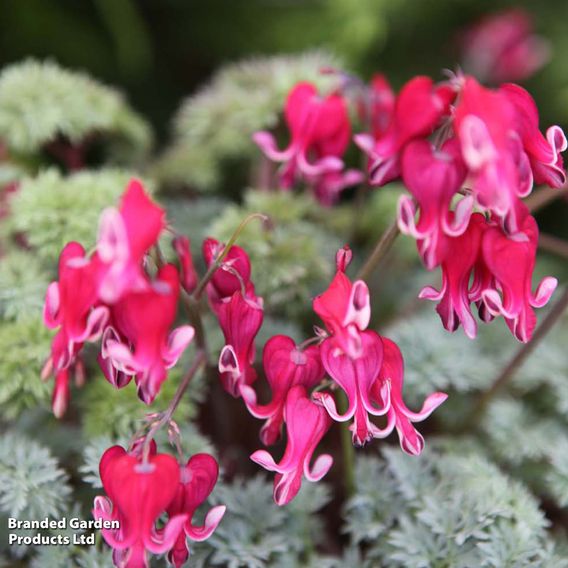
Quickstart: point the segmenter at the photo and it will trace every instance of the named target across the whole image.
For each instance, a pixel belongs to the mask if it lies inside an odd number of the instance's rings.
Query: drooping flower
[[[315,197],[321,205],[330,206],[337,202],[343,190],[349,187],[355,186],[363,181],[365,176],[361,171],[354,169],[348,169],[343,171],[333,171],[314,176],[309,176],[305,179],[312,188]]]
[[[313,302],[313,309],[322,320],[333,337],[334,342],[346,353],[352,357],[358,357],[361,353],[361,345],[360,332],[367,328],[370,318],[370,304],[369,291],[365,282],[361,280],[352,283],[344,272],[351,257],[351,251],[347,248],[340,251],[336,259],[337,271],[327,290],[315,298]]]
[[[198,282],[198,277],[194,265],[190,247],[190,242],[188,238],[180,235],[173,240],[172,245],[178,257],[180,265],[181,271],[180,281],[183,288],[190,295],[196,287]]]
[[[254,294],[254,287],[251,281],[251,264],[250,259],[246,251],[237,245],[233,245],[228,252],[224,259],[220,268],[216,270],[207,286],[207,293],[213,310],[217,313],[217,308],[220,302],[230,298],[235,292],[244,290],[246,295],[248,293]],[[212,238],[208,238],[203,241],[202,249],[205,262],[208,270],[223,251],[225,245]]]
[[[395,426],[398,433],[401,447],[406,453],[413,455],[420,455],[424,446],[424,440],[421,434],[414,428],[413,423],[423,421],[439,406],[447,399],[447,394],[440,392],[434,393],[428,396],[419,412],[414,412],[408,409],[402,397],[404,377],[404,363],[401,351],[393,341],[383,336],[382,338],[383,354],[382,364],[378,378],[373,385],[372,399],[376,402],[383,405],[388,402],[384,399],[384,393],[390,393],[390,405],[387,416],[387,425],[383,435],[389,434]]]
[[[377,73],[372,78],[370,82],[369,87],[365,89],[358,106],[359,114],[363,123],[367,125],[374,139],[378,139],[384,135],[388,129],[392,120],[394,112],[396,97],[392,89],[390,84],[385,76]]]
[[[381,398],[378,406],[373,402],[372,391],[383,362],[383,350],[381,337],[371,329],[360,333],[361,348],[358,357],[353,357],[339,349],[331,337],[327,339],[321,344],[321,358],[326,371],[340,388],[345,392],[348,400],[348,407],[344,414],[339,414],[333,396],[326,392],[314,392],[314,399],[323,405],[333,420],[340,422],[344,422],[353,418],[355,422],[350,426],[353,436],[353,443],[357,446],[363,446],[373,438],[382,438],[389,434],[391,430],[381,430],[369,420],[369,414],[376,416],[384,416],[390,408],[389,384],[385,383],[381,388]]]
[[[155,281],[149,283],[144,290],[128,292],[112,309],[112,319],[121,338],[125,338],[127,342],[111,339],[106,340],[106,350],[116,369],[125,373],[135,374],[140,398],[148,404],[153,401],[167,375],[167,370],[176,363],[184,350],[193,338],[194,330],[188,324],[169,331],[175,319],[180,285],[177,269],[172,265],[163,265],[158,272]]]
[[[287,436],[287,445],[283,456],[278,464],[266,450],[258,450],[251,455],[251,459],[269,471],[276,472],[274,483],[274,500],[277,505],[284,505],[290,502],[297,494],[301,486],[303,476],[310,481],[318,481],[324,477],[329,470],[333,462],[333,458],[326,454],[320,455],[311,466],[310,464],[313,454],[317,446],[331,425],[331,420],[323,407],[314,403],[308,398],[305,388],[299,384],[288,391],[285,408],[285,417]]]
[[[283,335],[278,335],[272,337],[265,345],[263,353],[263,364],[266,377],[272,392],[272,400],[266,405],[258,405],[256,394],[250,386],[241,386],[241,394],[250,413],[257,418],[267,419],[260,433],[260,438],[265,445],[272,445],[278,440],[284,418],[284,408],[287,395],[291,388],[297,385],[302,385],[308,390],[314,387],[323,377],[324,371],[320,357],[319,346],[311,345],[301,350],[290,337]]]
[[[128,345],[128,340],[120,335],[115,326],[111,322],[105,329],[102,336],[100,352],[97,356],[97,361],[105,379],[116,388],[120,389],[128,385],[133,377],[136,375],[136,371],[116,361],[114,361],[111,354],[112,350],[112,346],[118,343]],[[109,345],[111,348],[109,352]]]
[[[535,73],[549,60],[550,52],[548,41],[534,33],[532,17],[529,13],[520,8],[512,8],[486,17],[461,34],[461,40],[463,51],[463,68],[481,80],[496,84],[508,81],[517,81],[526,79]]]
[[[57,372],[55,376],[55,383],[52,395],[52,410],[55,417],[60,418],[65,414],[70,398],[70,388],[69,384],[70,380],[68,367]]]
[[[103,454],[99,467],[103,487],[108,497],[95,497],[93,515],[97,520],[118,521],[121,527],[116,529],[107,528],[101,530],[103,537],[109,546],[113,548],[113,558],[115,566],[122,568],[144,568],[148,566],[147,551],[156,554],[163,554],[173,547],[188,517],[186,513],[172,516],[162,529],[155,527],[158,519],[175,497],[180,479],[180,469],[178,463],[171,455],[150,452],[147,462],[143,462],[139,452],[129,454],[120,446],[113,446]]]
[[[219,469],[216,460],[208,454],[203,453],[193,455],[188,461],[186,465],[180,467],[180,479],[175,496],[167,508],[168,515],[172,518],[184,514],[187,518],[183,526],[183,530],[179,535],[174,545],[168,554],[168,560],[177,568],[182,567],[189,557],[189,550],[186,537],[193,541],[201,542],[209,538],[217,527],[224,515],[226,507],[221,505],[212,508],[207,514],[203,526],[197,526],[192,523],[193,516],[198,507],[205,501],[212,491],[217,481]]]
[[[512,232],[517,231],[518,223],[516,216],[517,202],[531,192],[533,185],[533,176],[529,159],[523,149],[522,138],[516,128],[518,122],[515,107],[504,92],[490,90],[483,87],[472,77],[466,77],[460,95],[460,101],[455,110],[454,130],[460,141],[463,158],[468,168],[472,189],[478,205],[491,213],[497,218]]]
[[[301,177],[313,178],[331,172],[339,172],[343,167],[342,157],[349,143],[351,131],[347,109],[344,99],[340,94],[334,93],[322,98],[318,94],[316,87],[309,83],[303,82],[297,84],[289,93],[285,105],[285,121],[290,133],[290,142],[286,150],[278,150],[274,136],[266,131],[257,132],[252,136],[255,142],[269,159],[284,164],[280,176],[280,186],[289,189]]]
[[[542,280],[533,295],[532,288],[532,278],[535,265],[538,240],[538,227],[534,218],[527,212],[518,234],[511,236],[506,235],[498,225],[492,225],[485,230],[481,245],[481,251],[484,264],[492,279],[480,291],[480,299],[487,311],[493,316],[502,315],[514,336],[521,342],[527,342],[531,339],[536,323],[536,316],[533,309],[546,305],[557,286],[557,278],[547,277]]]
[[[436,265],[436,254],[441,233],[451,236],[459,236],[467,229],[473,206],[473,196],[462,198],[450,218],[450,207],[452,199],[461,187],[466,175],[466,170],[461,155],[461,149],[458,141],[454,138],[449,138],[438,151],[427,140],[416,140],[408,144],[404,151],[402,159],[402,174],[405,185],[415,199],[408,196],[401,196],[398,205],[398,224],[401,232],[411,235],[419,241],[421,255],[427,268],[432,270]],[[417,209],[414,199],[418,205],[419,215],[418,222],[414,221]]]
[[[44,324],[51,329],[60,328],[52,343],[52,365],[56,372],[69,366],[84,342],[96,340],[101,334],[108,317],[108,308],[98,302],[98,283],[100,264],[96,255],[90,259],[86,257],[84,248],[78,242],[69,242],[62,251],[59,260],[59,280],[50,284],[47,290],[43,314]]]
[[[537,184],[545,184],[557,188],[562,187],[566,182],[566,175],[561,154],[568,148],[568,142],[562,129],[556,125],[549,127],[546,132],[546,137],[539,131],[539,116],[536,104],[530,94],[520,86],[513,84],[501,85],[500,92],[504,94],[513,105],[516,117],[515,128],[521,140],[524,149],[529,159],[534,179]]]
[[[470,277],[475,266],[480,248],[482,235],[486,227],[485,217],[479,213],[474,213],[471,217],[466,231],[458,237],[448,237],[443,235],[440,241],[436,258],[436,264],[441,264],[442,272],[442,286],[439,291],[431,286],[424,287],[418,297],[439,302],[436,308],[444,326],[449,331],[455,331],[461,323],[466,335],[473,339],[477,332],[477,325],[471,311],[470,284]]]
[[[417,138],[424,138],[430,135],[440,123],[443,117],[449,114],[450,104],[455,97],[455,89],[449,85],[435,85],[429,77],[419,76],[414,78],[405,84],[396,98],[392,119],[386,131],[375,139],[372,134],[360,134],[355,136],[355,141],[358,145],[369,157],[368,171],[369,175],[369,181],[372,185],[381,186],[399,177],[401,173],[400,166],[401,153],[407,143]]]
[[[140,290],[146,288],[146,279],[142,269],[142,262],[147,251],[157,243],[160,234],[165,226],[165,212],[150,199],[139,180],[132,179],[122,197],[120,209],[110,208],[106,209],[101,216],[97,244],[98,254],[106,269],[99,284],[99,296],[105,303],[114,303],[128,290]]]
[[[253,367],[255,352],[254,340],[262,324],[264,314],[263,309],[262,298],[252,297],[244,297],[240,290],[233,293],[231,297],[219,303],[217,310],[219,322],[225,338],[225,345],[220,353],[219,362],[219,370],[223,388],[229,393],[236,397],[241,396],[241,387],[252,384],[256,378],[256,372]]]

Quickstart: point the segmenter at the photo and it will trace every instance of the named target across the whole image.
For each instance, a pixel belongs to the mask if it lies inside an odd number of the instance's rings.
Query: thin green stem
[[[347,424],[340,424],[340,429],[342,452],[345,487],[347,496],[349,497],[353,495],[355,491],[354,469],[355,465],[355,451],[352,440],[352,435],[347,426]],[[338,403],[340,412],[345,412],[348,406],[348,401],[347,397],[343,391],[338,391]]]
[[[540,233],[538,243],[539,248],[546,251],[554,254],[561,257],[568,259],[568,242],[555,236],[544,233]]]
[[[206,361],[204,352],[200,349],[196,354],[196,356],[192,365],[183,378],[177,390],[168,407],[163,413],[161,417],[150,429],[144,441],[142,453],[143,459],[143,463],[148,463],[149,454],[152,441],[160,428],[169,423],[175,411],[181,400],[191,381],[200,368]]]
[[[536,212],[561,196],[568,194],[568,188],[563,188],[559,189],[555,188],[544,188],[532,193],[524,202],[532,213]]]
[[[400,233],[396,220],[395,220],[382,235],[376,245],[372,252],[357,275],[356,279],[368,280],[374,271],[379,265],[393,244]]]
[[[510,381],[513,377],[515,373],[537,346],[547,335],[558,321],[568,307],[568,286],[562,296],[557,301],[543,320],[535,332],[531,341],[523,345],[498,374],[490,388],[482,394],[475,405],[471,414],[464,426],[464,430],[468,430],[475,426],[482,418],[489,404],[493,399]]]
[[[195,331],[195,341],[198,348],[203,352],[207,361],[208,358],[207,344],[204,326],[199,308],[199,303],[191,296],[182,290],[181,295],[181,299],[187,315]]]
[[[218,268],[221,266],[223,261],[238,238],[241,233],[249,222],[254,219],[260,219],[265,222],[269,219],[266,215],[259,213],[255,213],[246,217],[240,224],[234,232],[213,263],[209,267],[205,274],[198,284],[192,295],[193,299],[199,300],[204,291],[206,286],[209,282]]]

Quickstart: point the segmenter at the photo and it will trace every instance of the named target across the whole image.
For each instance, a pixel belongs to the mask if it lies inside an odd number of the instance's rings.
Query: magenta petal
[[[221,521],[226,511],[226,506],[220,505],[212,508],[207,514],[205,520],[204,525],[200,527],[196,527],[192,525],[186,529],[186,533],[189,538],[194,541],[199,542],[206,540],[212,535]]]

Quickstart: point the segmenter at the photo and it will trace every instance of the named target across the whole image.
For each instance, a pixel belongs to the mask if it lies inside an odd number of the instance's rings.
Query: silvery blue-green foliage
[[[258,294],[264,297],[268,308],[281,311],[289,315],[306,312],[306,300],[324,289],[333,272],[335,252],[343,244],[339,239],[314,223],[312,212],[318,207],[309,196],[277,191],[273,192],[253,190],[246,193],[243,205],[230,205],[220,215],[210,228],[210,234],[221,241],[226,241],[243,219],[252,213],[259,212],[269,215],[266,224],[256,219],[248,224],[239,237],[239,243],[249,254],[253,268],[253,279]]]
[[[61,469],[49,450],[41,446],[34,441],[14,432],[9,432],[0,437],[0,509],[4,514],[23,519],[41,519],[48,515],[55,518],[66,510],[71,490],[66,473]]]
[[[62,136],[74,144],[80,143],[89,135],[104,136],[107,140],[107,152],[111,161],[120,162],[120,158],[143,156],[149,150],[151,135],[147,123],[129,108],[121,94],[113,89],[100,84],[84,74],[63,69],[53,62],[42,62],[28,60],[5,68],[0,75],[0,136],[10,151],[18,155],[28,156],[37,154],[45,144]]]
[[[45,294],[49,281],[48,275],[34,254],[18,250],[12,250],[1,259],[0,266],[0,317],[9,320],[27,319],[38,316],[41,312]]]
[[[59,568],[63,567],[90,568],[113,568],[112,556],[106,547],[98,548],[95,546],[70,545],[62,546],[37,546],[33,547],[35,553],[31,559],[29,565],[33,568]],[[48,534],[66,536],[72,539],[74,534],[84,534],[86,530],[78,529],[73,529],[69,528],[50,530]],[[76,507],[65,515],[69,519],[74,517],[83,519],[88,518]],[[102,539],[101,535],[97,535],[96,539]]]
[[[502,398],[492,402],[481,425],[493,449],[499,458],[516,467],[526,460],[541,460],[554,456],[558,451],[558,447],[560,440],[568,444],[568,432],[566,423],[562,423],[558,418],[551,413],[547,416],[539,415],[521,400],[515,400],[511,398]]]
[[[174,142],[152,171],[160,180],[186,183],[200,190],[214,190],[220,181],[223,160],[248,158],[260,152],[252,142],[251,136],[255,131],[274,128],[278,123],[288,91],[299,81],[311,81],[325,92],[337,84],[338,76],[320,74],[320,69],[340,66],[338,60],[322,51],[300,55],[257,58],[225,66],[212,79],[210,83],[182,104],[174,120]]]
[[[116,206],[132,174],[122,170],[106,169],[95,171],[83,171],[64,177],[56,169],[49,169],[32,178],[25,178],[11,200],[11,214],[6,221],[6,228],[12,232],[25,234],[26,241],[33,247],[35,256],[54,270],[61,249],[68,241],[79,241],[87,250],[95,244],[96,240],[99,216],[106,207]]]
[[[215,566],[261,568],[272,566],[285,566],[284,559],[289,561],[288,566],[301,566],[306,564],[309,554],[309,548],[318,542],[319,524],[315,518],[317,512],[330,500],[330,491],[320,483],[316,485],[305,483],[293,505],[289,507],[276,507],[272,499],[273,484],[261,475],[245,480],[236,480],[229,485],[221,483],[216,486],[210,500],[213,505],[222,504],[227,506],[226,515],[212,537],[205,542],[193,544],[193,562],[196,567]]]
[[[101,457],[106,450],[112,446],[118,443],[108,435],[91,437],[83,452],[83,462],[79,469],[83,482],[96,489],[102,489],[102,484],[99,472],[99,465]]]
[[[413,404],[422,403],[424,397],[437,390],[445,391],[450,389],[463,393],[480,390],[488,387],[491,383],[502,357],[495,358],[484,353],[480,341],[471,341],[460,331],[450,335],[441,325],[438,316],[432,307],[426,307],[410,317],[401,318],[382,331],[384,335],[392,339],[399,345],[405,361],[405,389],[409,402]],[[445,405],[437,412],[444,412]]]
[[[40,318],[36,316],[14,321],[0,321],[0,388],[0,411],[4,419],[13,419],[17,417],[27,408],[39,406],[48,407],[51,385],[40,380],[40,371],[49,353],[51,333],[43,326]]]
[[[549,456],[551,468],[546,477],[547,488],[550,493],[557,501],[561,507],[568,507],[568,439],[565,437],[556,444],[554,453],[553,451]]]
[[[384,449],[381,458],[366,457],[357,459],[356,475],[357,495],[348,502],[346,509],[347,531],[354,543],[364,544],[366,564],[409,568],[490,566],[494,567],[565,566],[566,562],[555,554],[553,543],[545,530],[548,522],[538,507],[538,502],[523,485],[504,474],[482,454],[468,447],[463,453],[456,451],[452,453],[429,449],[418,459],[404,455],[397,449]]]

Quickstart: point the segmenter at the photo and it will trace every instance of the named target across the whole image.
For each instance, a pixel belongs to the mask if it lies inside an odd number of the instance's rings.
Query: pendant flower
[[[140,398],[147,404],[151,403],[159,392],[161,385],[166,378],[168,369],[174,365],[193,338],[195,330],[189,325],[181,326],[169,332],[176,316],[180,284],[177,269],[172,265],[164,265],[158,272],[156,280],[143,290],[130,292],[112,307],[112,318],[120,337],[125,339],[106,339],[105,350],[116,369],[126,374],[135,375]]]
[[[259,450],[250,455],[251,459],[269,471],[276,472],[274,483],[274,501],[281,506],[290,502],[297,494],[301,486],[303,475],[310,481],[315,482],[323,478],[329,470],[333,462],[333,458],[328,454],[320,455],[311,466],[310,464],[313,454],[318,444],[331,425],[331,420],[324,408],[316,404],[309,399],[303,386],[297,385],[288,392],[285,407],[285,417],[287,436],[287,444],[285,452],[280,462],[276,463],[270,454],[264,450]]]
[[[156,554],[162,554],[170,550],[176,542],[188,518],[187,514],[179,514],[171,517],[162,529],[155,527],[158,519],[175,497],[180,479],[180,470],[177,462],[172,456],[152,452],[148,457],[148,462],[144,463],[139,455],[129,454],[120,446],[113,446],[104,453],[101,459],[99,468],[103,487],[108,497],[95,497],[93,515],[96,520],[118,521],[121,527],[117,529],[101,529],[102,534],[107,544],[113,548],[113,558],[115,566],[122,568],[143,568],[148,567],[147,551]]]
[[[198,507],[205,501],[212,491],[217,481],[219,468],[215,459],[208,454],[202,453],[193,455],[188,461],[186,465],[180,467],[180,479],[175,496],[167,508],[167,513],[171,519],[181,515],[186,516],[186,520],[183,526],[183,530],[179,535],[173,547],[168,554],[168,560],[177,568],[184,565],[190,554],[186,537],[193,541],[200,542],[209,538],[213,533],[224,516],[226,507],[221,505],[214,507],[207,513],[203,527],[192,524],[193,516]]]
[[[260,433],[260,438],[265,445],[272,445],[279,439],[284,418],[284,408],[288,392],[296,385],[304,386],[308,390],[316,386],[323,379],[324,371],[321,361],[319,346],[312,345],[301,350],[290,337],[283,335],[273,336],[266,344],[263,353],[263,364],[267,380],[272,392],[272,401],[265,405],[258,404],[255,391],[248,385],[241,386],[241,394],[249,412],[257,418],[267,419]]]
[[[345,102],[340,94],[331,94],[321,99],[315,86],[304,82],[296,85],[289,93],[284,110],[286,124],[289,130],[291,138],[289,146],[284,150],[278,150],[274,136],[270,133],[265,131],[256,132],[253,136],[253,140],[270,160],[284,163],[280,176],[280,185],[284,188],[291,188],[300,177],[309,178],[318,177],[326,173],[339,172],[343,167],[342,157],[350,141],[351,131],[347,109]]]
[[[218,319],[225,338],[225,345],[220,354],[218,367],[223,388],[234,397],[240,397],[242,387],[253,383],[256,379],[256,372],[252,366],[255,356],[254,340],[262,324],[264,316],[262,298],[252,297],[254,298],[244,297],[241,292],[237,291],[227,300],[218,303]]]
[[[114,303],[128,290],[143,290],[147,284],[142,269],[142,262],[148,250],[157,243],[160,234],[165,227],[165,212],[149,198],[140,181],[133,179],[129,183],[125,193],[122,197],[120,209],[108,208],[101,215],[97,245],[98,256],[106,268],[99,284],[99,296],[105,303]]]

